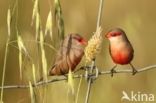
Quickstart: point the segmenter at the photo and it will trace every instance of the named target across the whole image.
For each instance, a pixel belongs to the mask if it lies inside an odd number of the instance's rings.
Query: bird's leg
[[[130,63],[131,68],[132,66],[132,75],[134,75],[138,72],[132,64]]]
[[[115,68],[117,67],[117,63],[116,65],[112,67],[111,72],[111,77],[113,77],[113,74],[116,73]]]

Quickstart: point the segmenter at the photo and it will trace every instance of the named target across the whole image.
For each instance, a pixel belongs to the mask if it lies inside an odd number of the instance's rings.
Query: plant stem
[[[88,103],[89,99],[90,92],[91,88],[92,80],[93,79],[90,75],[89,77],[88,84],[86,97],[85,102],[86,103]],[[95,58],[92,62],[91,68],[89,73],[93,73],[93,71],[95,64]]]
[[[1,95],[0,102],[4,101],[3,100],[3,90],[5,78],[6,66],[7,57],[8,51],[8,44],[10,40],[10,37],[8,37],[5,50],[4,62],[3,66],[3,70],[2,74],[3,72],[2,77],[2,82],[1,87],[2,87],[1,91]]]
[[[68,79],[64,76],[57,76],[59,77],[46,81],[48,82],[42,81],[35,83],[37,84],[32,84],[33,87],[45,86],[46,85],[54,83],[64,81]],[[29,88],[29,85],[25,84],[26,85],[6,85],[2,87],[0,87],[0,89],[25,89]],[[156,64],[153,64],[155,65],[151,65],[146,67],[141,68],[137,68],[137,72],[138,70],[137,74],[139,73],[146,72],[152,70],[154,71],[154,68],[156,71]],[[113,74],[131,74],[132,72],[132,70],[130,69],[123,68],[121,69],[116,69],[116,72]],[[107,68],[107,71],[100,71],[98,74],[99,74],[99,76],[107,75],[111,75],[111,71],[109,70],[112,68]],[[75,79],[82,78],[83,76],[83,78],[87,75],[83,74],[79,74],[77,76],[76,74],[72,77]],[[91,74],[88,76],[92,77],[95,77],[96,74]],[[98,67],[97,69],[99,69]],[[102,68],[100,69],[102,70]]]
[[[97,20],[97,25],[96,30],[98,30],[99,26],[100,28],[101,19],[103,4],[103,0],[100,0],[99,5],[98,15]],[[89,77],[88,82],[87,92],[86,96],[85,103],[88,103],[89,102],[89,98],[91,87],[91,86],[93,79],[92,77]],[[95,59],[93,59],[92,62],[90,72],[91,75],[93,72],[93,71],[95,64]]]
[[[103,8],[103,0],[100,0],[98,13],[97,24],[96,31],[100,25],[101,21],[101,17]]]

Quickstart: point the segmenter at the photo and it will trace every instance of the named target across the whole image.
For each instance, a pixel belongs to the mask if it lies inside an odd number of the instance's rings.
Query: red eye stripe
[[[82,38],[73,37],[74,39],[80,42],[82,41]]]
[[[79,43],[83,45],[87,45],[87,41],[85,39],[81,38],[76,38],[76,39]]]
[[[83,39],[81,38],[78,39],[79,42],[83,42]]]
[[[110,35],[114,37],[115,36],[121,35],[121,32],[111,32]]]

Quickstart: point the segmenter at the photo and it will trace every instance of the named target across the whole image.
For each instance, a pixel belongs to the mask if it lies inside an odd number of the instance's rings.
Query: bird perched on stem
[[[132,60],[134,55],[134,51],[132,46],[126,35],[126,34],[122,29],[118,28],[113,28],[115,29],[111,29],[105,36],[109,41],[110,42],[109,49],[110,54],[115,64],[116,64],[111,70],[112,75],[110,76],[113,76],[113,73],[117,72],[114,70],[117,66],[117,64],[123,65],[127,64],[131,64],[130,65],[132,68],[132,73],[134,76],[137,72],[137,71],[131,63]]]
[[[49,74],[50,75],[63,75],[68,73],[70,71],[68,70],[74,71],[77,65],[78,65],[82,58],[84,54],[84,50],[83,45],[84,47],[87,43],[87,42],[83,37],[78,34],[69,34],[62,42],[58,52],[56,58],[55,62],[52,68],[50,69]]]

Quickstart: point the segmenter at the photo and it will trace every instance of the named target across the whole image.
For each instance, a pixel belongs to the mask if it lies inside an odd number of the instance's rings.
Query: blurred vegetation
[[[138,68],[144,67],[149,65],[156,64],[156,48],[155,44],[156,32],[156,24],[155,20],[156,16],[155,9],[156,11],[155,0],[144,0],[140,1],[128,0],[104,0],[104,5],[102,19],[103,36],[110,29],[114,27],[119,27],[123,28],[126,32],[129,39],[134,47],[135,52],[135,56],[133,62],[132,62],[135,67]],[[42,72],[42,61],[40,61],[41,57],[42,59],[41,52],[37,53],[38,51],[38,43],[34,42],[36,39],[36,34],[35,25],[31,26],[31,23],[34,3],[33,0],[18,0],[18,13],[16,9],[15,12],[12,16],[14,18],[11,25],[11,35],[10,40],[12,41],[17,40],[17,34],[15,24],[18,28],[18,31],[29,54],[32,60],[27,56],[23,55],[22,80],[20,79],[19,58],[19,50],[13,46],[19,47],[16,42],[12,43],[14,46],[9,45],[9,49],[6,66],[5,85],[24,84],[32,84],[28,81],[33,81],[32,64],[36,65],[35,66],[36,78],[38,81]],[[133,76],[125,74],[117,74],[112,78],[109,76],[102,76],[97,79],[92,86],[90,98],[90,103],[121,103],[122,90],[128,91],[132,90],[138,92],[152,93],[156,95],[156,88],[155,75],[156,71],[152,71],[144,72]],[[96,29],[96,25],[98,9],[98,0],[60,0],[62,8],[62,15],[64,20],[65,34],[66,35],[74,32],[79,33],[88,39],[92,36]],[[34,97],[37,101],[37,103],[68,103],[72,102],[76,97],[68,93],[68,88],[67,81],[50,84],[47,86],[39,87],[34,89],[35,93]],[[7,23],[7,12],[9,7],[13,7],[16,1],[17,0],[0,0],[0,38],[0,82],[1,82],[3,63],[4,62],[5,48],[8,36]],[[40,8],[39,10],[42,29],[45,30],[47,18],[50,10],[52,11],[53,22],[53,38],[51,39],[49,34],[44,38],[47,43],[54,46],[57,51],[59,44],[59,39],[57,27],[58,27],[56,22],[54,22],[54,13],[55,15],[54,6],[54,0],[39,0],[39,4]],[[4,89],[4,103],[30,103],[31,101],[30,93],[29,89]],[[108,41],[104,38],[101,50],[97,57],[96,64],[101,70],[105,70],[110,68],[114,65],[109,55],[108,46]],[[56,51],[52,49],[47,46],[44,47],[47,64],[47,68],[51,68],[54,62]],[[86,93],[86,89],[87,83],[83,78],[78,97],[78,103],[84,103]],[[80,80],[76,79],[74,82],[75,90],[76,94],[78,86]],[[131,68],[128,66],[118,66],[118,68]],[[83,59],[79,66],[84,65],[84,61]]]

